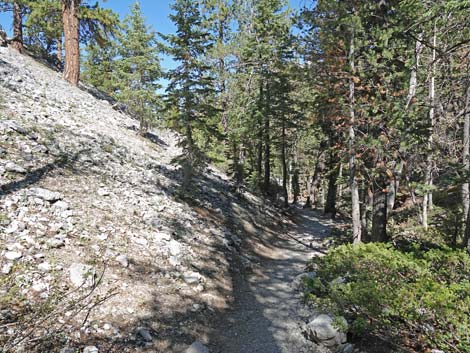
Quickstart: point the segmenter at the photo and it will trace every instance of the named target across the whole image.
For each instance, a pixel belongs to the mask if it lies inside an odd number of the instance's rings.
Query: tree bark
[[[64,30],[65,54],[64,78],[73,85],[78,85],[80,74],[80,58],[79,35],[79,22],[78,13],[81,0],[62,0],[62,14]]]
[[[12,47],[22,53],[24,49],[23,42],[23,10],[22,5],[15,1],[13,4],[13,32]]]
[[[363,183],[360,192],[360,197],[361,203],[360,201],[361,231],[361,238],[363,242],[367,242],[371,240],[370,239],[368,231],[370,222],[369,216],[373,208],[373,194],[371,190],[367,186],[365,183]]]
[[[470,253],[470,208],[467,214],[467,217],[465,230],[465,234],[464,238],[465,240],[464,245],[465,245],[468,252]]]
[[[311,178],[309,186],[309,192],[310,200],[312,208],[316,208],[319,199],[320,185],[322,175],[325,168],[324,158],[324,154],[322,150],[320,150],[316,160],[316,163],[313,176]]]
[[[286,123],[284,117],[282,120],[282,131],[281,152],[282,176],[282,191],[284,200],[283,201],[284,206],[287,207],[288,205],[288,192],[287,188],[288,172],[286,156]]]
[[[324,211],[325,214],[330,214],[332,219],[334,219],[336,215],[337,185],[337,181],[339,174],[338,159],[335,152],[331,152],[330,159],[330,173],[328,179],[328,188],[325,206]]]
[[[421,41],[423,36],[421,32],[416,40],[415,51],[415,64],[411,70],[410,81],[409,93],[408,94],[407,101],[405,109],[408,109],[413,102],[413,100],[416,94],[417,83],[417,75],[420,61],[420,57],[423,47],[423,45]]]
[[[435,116],[435,108],[436,104],[435,93],[436,58],[437,33],[436,22],[434,22],[433,37],[432,62],[431,67],[431,76],[429,86],[429,99],[430,103],[429,118],[430,128],[428,140],[428,151],[426,160],[425,181],[425,190],[423,198],[422,211],[422,225],[427,231],[428,227],[428,210],[432,208],[432,195],[433,175],[432,177],[433,169],[433,158],[432,153]]]
[[[468,181],[470,170],[470,85],[467,85],[466,94],[466,98],[464,118],[463,146],[463,162],[465,177],[467,181],[463,183],[462,188],[462,198],[464,219],[464,223],[466,226],[464,241],[464,246],[466,246],[470,249],[470,185]]]
[[[393,176],[393,177],[390,181],[388,189],[387,204],[387,213],[388,213],[387,217],[389,217],[391,214],[394,208],[397,193],[398,193],[400,185],[400,182],[403,170],[403,162],[399,161],[401,162],[398,162],[394,169]]]
[[[373,217],[372,222],[371,241],[376,242],[386,242],[388,239],[386,226],[387,224],[387,193],[383,187],[378,187],[374,190],[373,201]]]
[[[271,156],[270,135],[270,122],[269,115],[265,113],[264,130],[264,178],[263,183],[264,187],[263,187],[266,194],[270,194],[270,183],[271,173],[270,160]]]
[[[351,193],[352,211],[353,241],[354,245],[361,242],[361,228],[360,209],[359,190],[356,175],[356,162],[355,139],[355,85],[353,77],[351,77],[349,82],[349,106],[350,111],[349,132],[349,184]],[[352,30],[350,42],[349,55],[349,63],[351,71],[351,76],[355,74],[355,39],[354,30]]]

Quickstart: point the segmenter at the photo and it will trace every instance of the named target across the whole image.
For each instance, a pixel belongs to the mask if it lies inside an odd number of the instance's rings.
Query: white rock
[[[38,269],[45,272],[49,272],[51,270],[51,266],[48,262],[44,262],[38,265]]]
[[[9,172],[13,172],[21,174],[25,174],[27,173],[26,169],[18,165],[13,162],[8,162],[5,166],[5,170]]]
[[[186,353],[209,353],[209,349],[203,344],[199,341],[195,341],[191,346],[189,346],[185,352]]]
[[[180,258],[176,256],[170,256],[168,260],[171,265],[176,267],[177,266],[181,265],[181,263],[182,263]]]
[[[59,248],[65,246],[65,240],[61,238],[52,238],[54,239],[49,239],[46,244],[49,249],[54,249]]]
[[[11,261],[17,260],[21,258],[23,256],[21,252],[15,251],[9,251],[4,254],[5,258]]]
[[[99,353],[99,351],[97,347],[93,346],[88,346],[84,348],[83,353]]]
[[[4,265],[3,264],[1,272],[6,275],[10,274],[13,267],[13,264],[12,263],[8,263]]]
[[[93,286],[95,282],[95,278],[96,274],[94,268],[91,266],[79,263],[73,263],[69,269],[69,276],[70,280],[75,287],[83,286],[85,288]]]
[[[164,232],[156,232],[154,236],[157,241],[170,241],[171,239],[171,234]]]
[[[136,237],[134,239],[133,237],[133,241],[137,244],[145,247],[148,245],[148,241],[144,238],[140,238]]]
[[[22,222],[15,220],[11,222],[9,226],[5,231],[6,234],[18,233],[23,231],[26,227],[26,225]]]
[[[190,285],[195,285],[202,281],[203,277],[202,275],[197,272],[191,271],[190,272],[186,272],[182,275],[184,282]]]
[[[176,256],[180,255],[182,251],[182,247],[181,243],[173,239],[169,242],[168,247],[169,251],[172,256]]]
[[[116,256],[116,261],[124,267],[126,267],[126,269],[129,265],[129,261],[127,255],[123,254]]]
[[[47,290],[48,286],[47,283],[43,282],[35,282],[32,287],[32,290],[36,292],[43,292],[43,291]]]
[[[43,188],[33,188],[29,189],[29,193],[30,195],[49,202],[54,202],[59,200],[63,197],[60,193],[51,191]]]
[[[109,190],[108,190],[104,188],[100,188],[99,190],[98,188],[97,194],[102,197],[107,196],[111,195],[110,194]]]
[[[69,209],[70,207],[68,203],[64,201],[61,200],[54,203],[53,208],[56,209],[64,211]]]
[[[330,347],[338,346],[346,342],[346,334],[339,329],[340,328],[335,327],[335,321],[330,315],[322,314],[317,316],[314,320],[307,324],[306,331],[308,338],[313,341],[320,344]],[[347,327],[347,322],[343,317],[339,317],[345,327]]]

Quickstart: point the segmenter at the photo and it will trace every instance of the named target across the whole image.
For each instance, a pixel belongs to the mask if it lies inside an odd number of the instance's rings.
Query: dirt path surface
[[[235,303],[232,309],[218,322],[210,340],[210,351],[214,353],[307,353],[320,351],[312,343],[305,340],[299,328],[299,320],[297,312],[300,304],[299,295],[292,286],[292,280],[303,271],[309,259],[314,256],[322,253],[321,240],[330,234],[332,221],[321,217],[317,212],[297,208],[294,212],[293,223],[283,229],[277,229],[269,235],[261,233],[259,243],[253,243],[253,253],[256,257],[258,263],[250,274],[241,274],[234,276]]]

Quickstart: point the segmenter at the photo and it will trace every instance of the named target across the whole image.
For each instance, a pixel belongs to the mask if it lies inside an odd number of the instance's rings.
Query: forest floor
[[[219,318],[210,339],[211,352],[240,353],[281,353],[296,352],[300,353],[319,352],[321,348],[306,340],[299,329],[299,313],[302,309],[299,293],[292,284],[292,280],[304,271],[308,260],[324,252],[323,240],[331,233],[333,222],[314,211],[295,208],[292,212],[292,224],[265,230],[257,236],[246,240],[250,247],[245,249],[258,259],[257,265],[250,274],[240,274],[233,279],[235,302],[232,308]]]

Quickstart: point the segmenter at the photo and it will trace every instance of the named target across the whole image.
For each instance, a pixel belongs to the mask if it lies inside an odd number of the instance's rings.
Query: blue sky
[[[141,6],[145,17],[149,26],[151,26],[155,31],[167,34],[174,32],[174,27],[168,16],[171,12],[169,5],[173,2],[170,0],[140,0]],[[99,2],[103,7],[110,8],[117,12],[123,18],[129,11],[130,7],[136,0],[106,0],[108,1],[99,0]],[[11,13],[0,13],[0,24],[9,34],[11,30]],[[166,69],[173,68],[174,64],[170,57],[162,57],[162,67]],[[298,8],[301,4],[311,2],[308,0],[289,0],[290,5],[294,9]]]

